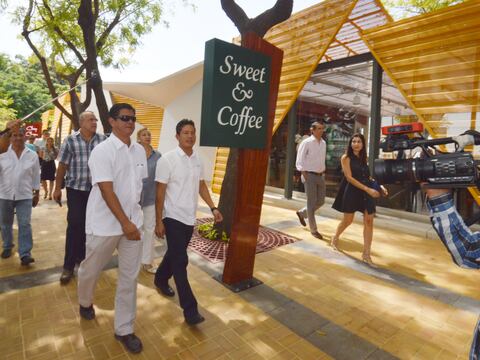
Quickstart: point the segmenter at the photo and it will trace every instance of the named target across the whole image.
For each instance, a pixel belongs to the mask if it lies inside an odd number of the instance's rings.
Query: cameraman
[[[435,230],[452,257],[453,261],[459,266],[463,268],[480,269],[480,232],[472,232],[466,224],[456,209],[453,200],[453,196],[450,189],[432,189],[426,188],[425,190],[428,200],[427,205],[429,209],[432,224]],[[480,145],[480,133],[473,131],[469,131],[461,135],[453,138],[458,143],[460,152],[466,145]],[[474,360],[480,359],[480,319],[475,327],[474,338],[471,347],[469,359]]]

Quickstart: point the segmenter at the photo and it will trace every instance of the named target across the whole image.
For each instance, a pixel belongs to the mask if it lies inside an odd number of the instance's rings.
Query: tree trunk
[[[98,55],[95,32],[96,20],[92,7],[92,0],[82,0],[78,9],[79,16],[78,23],[82,30],[87,57],[86,64],[86,74],[96,74],[95,79],[92,78],[90,85],[95,95],[96,102],[100,117],[105,133],[111,132],[111,128],[108,119],[108,106],[103,91],[102,81],[100,75],[97,58]]]
[[[215,224],[215,228],[217,231],[217,238],[221,240],[222,232],[224,231],[230,239],[231,230],[233,222],[233,218],[235,206],[236,192],[236,187],[238,163],[238,149],[231,147],[228,159],[224,179],[222,185],[219,203],[218,206],[219,210],[222,214],[224,219],[222,223]]]
[[[110,124],[108,120],[109,116],[109,111],[108,106],[103,89],[103,82],[100,77],[98,70],[97,69],[98,78],[91,82],[91,88],[94,93],[97,107],[104,131],[104,134],[111,133],[111,128]]]
[[[82,111],[81,106],[82,108],[82,104],[79,99],[75,89],[69,92],[70,96],[71,109],[72,113],[72,120],[71,118],[73,128],[75,131],[79,129],[79,115]],[[72,83],[71,85],[70,83],[71,87],[73,87]]]

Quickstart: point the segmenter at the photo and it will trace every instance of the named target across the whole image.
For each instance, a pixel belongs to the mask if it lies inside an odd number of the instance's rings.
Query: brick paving
[[[144,342],[144,351],[139,355],[129,355],[113,337],[113,313],[116,278],[115,260],[104,271],[97,287],[95,302],[98,317],[93,321],[81,320],[78,314],[76,282],[62,287],[58,281],[63,258],[66,209],[45,200],[33,213],[34,249],[35,264],[29,269],[20,268],[18,254],[0,262],[0,359],[7,359],[243,359],[467,359],[472,333],[480,309],[479,272],[456,268],[439,241],[395,230],[394,222],[375,229],[372,253],[376,268],[361,263],[362,226],[354,223],[340,239],[341,252],[334,252],[326,245],[339,221],[325,216],[321,209],[318,219],[319,228],[326,240],[321,241],[312,237],[306,229],[299,226],[293,210],[267,205],[263,207],[262,224],[303,240],[256,256],[255,275],[264,284],[240,293],[232,293],[211,277],[221,273],[222,263],[212,264],[194,253],[190,255],[189,277],[206,321],[194,329],[184,323],[177,296],[173,299],[160,296],[153,287],[153,276],[143,272],[139,275],[136,332]],[[165,249],[162,242],[157,243],[158,260]],[[200,207],[199,217],[208,215],[209,209]]]

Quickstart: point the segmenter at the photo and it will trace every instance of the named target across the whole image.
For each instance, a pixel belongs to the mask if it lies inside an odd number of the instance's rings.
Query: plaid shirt
[[[88,167],[88,160],[94,147],[106,139],[106,136],[102,134],[94,134],[90,141],[86,142],[80,134],[80,131],[76,131],[65,139],[61,147],[58,161],[68,166],[67,174],[65,183],[66,187],[83,191],[90,191],[91,187],[91,178],[90,171]]]
[[[453,202],[453,198],[451,194],[447,194],[433,198],[428,201],[428,207],[430,211],[431,220],[435,230],[451,255],[454,262],[459,266],[463,268],[467,268],[480,269],[480,232],[473,233],[465,224],[462,218],[456,209]]]
[[[480,269],[480,232],[473,233],[466,225],[456,209],[453,202],[453,198],[451,194],[445,194],[428,200],[427,205],[430,211],[431,220],[434,228],[456,264],[463,268]],[[480,360],[480,318],[474,330],[474,336],[470,351],[469,360]]]

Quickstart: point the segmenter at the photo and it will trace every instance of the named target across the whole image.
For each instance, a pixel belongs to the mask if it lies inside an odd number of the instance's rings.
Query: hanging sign
[[[265,55],[215,38],[206,42],[205,53],[200,144],[202,146],[212,146],[263,149],[266,144],[266,138],[268,119],[268,103],[270,86],[271,58]]]
[[[28,137],[32,136],[32,135],[38,138],[41,136],[42,128],[42,122],[35,122],[33,123],[28,123],[25,127],[25,136]]]

